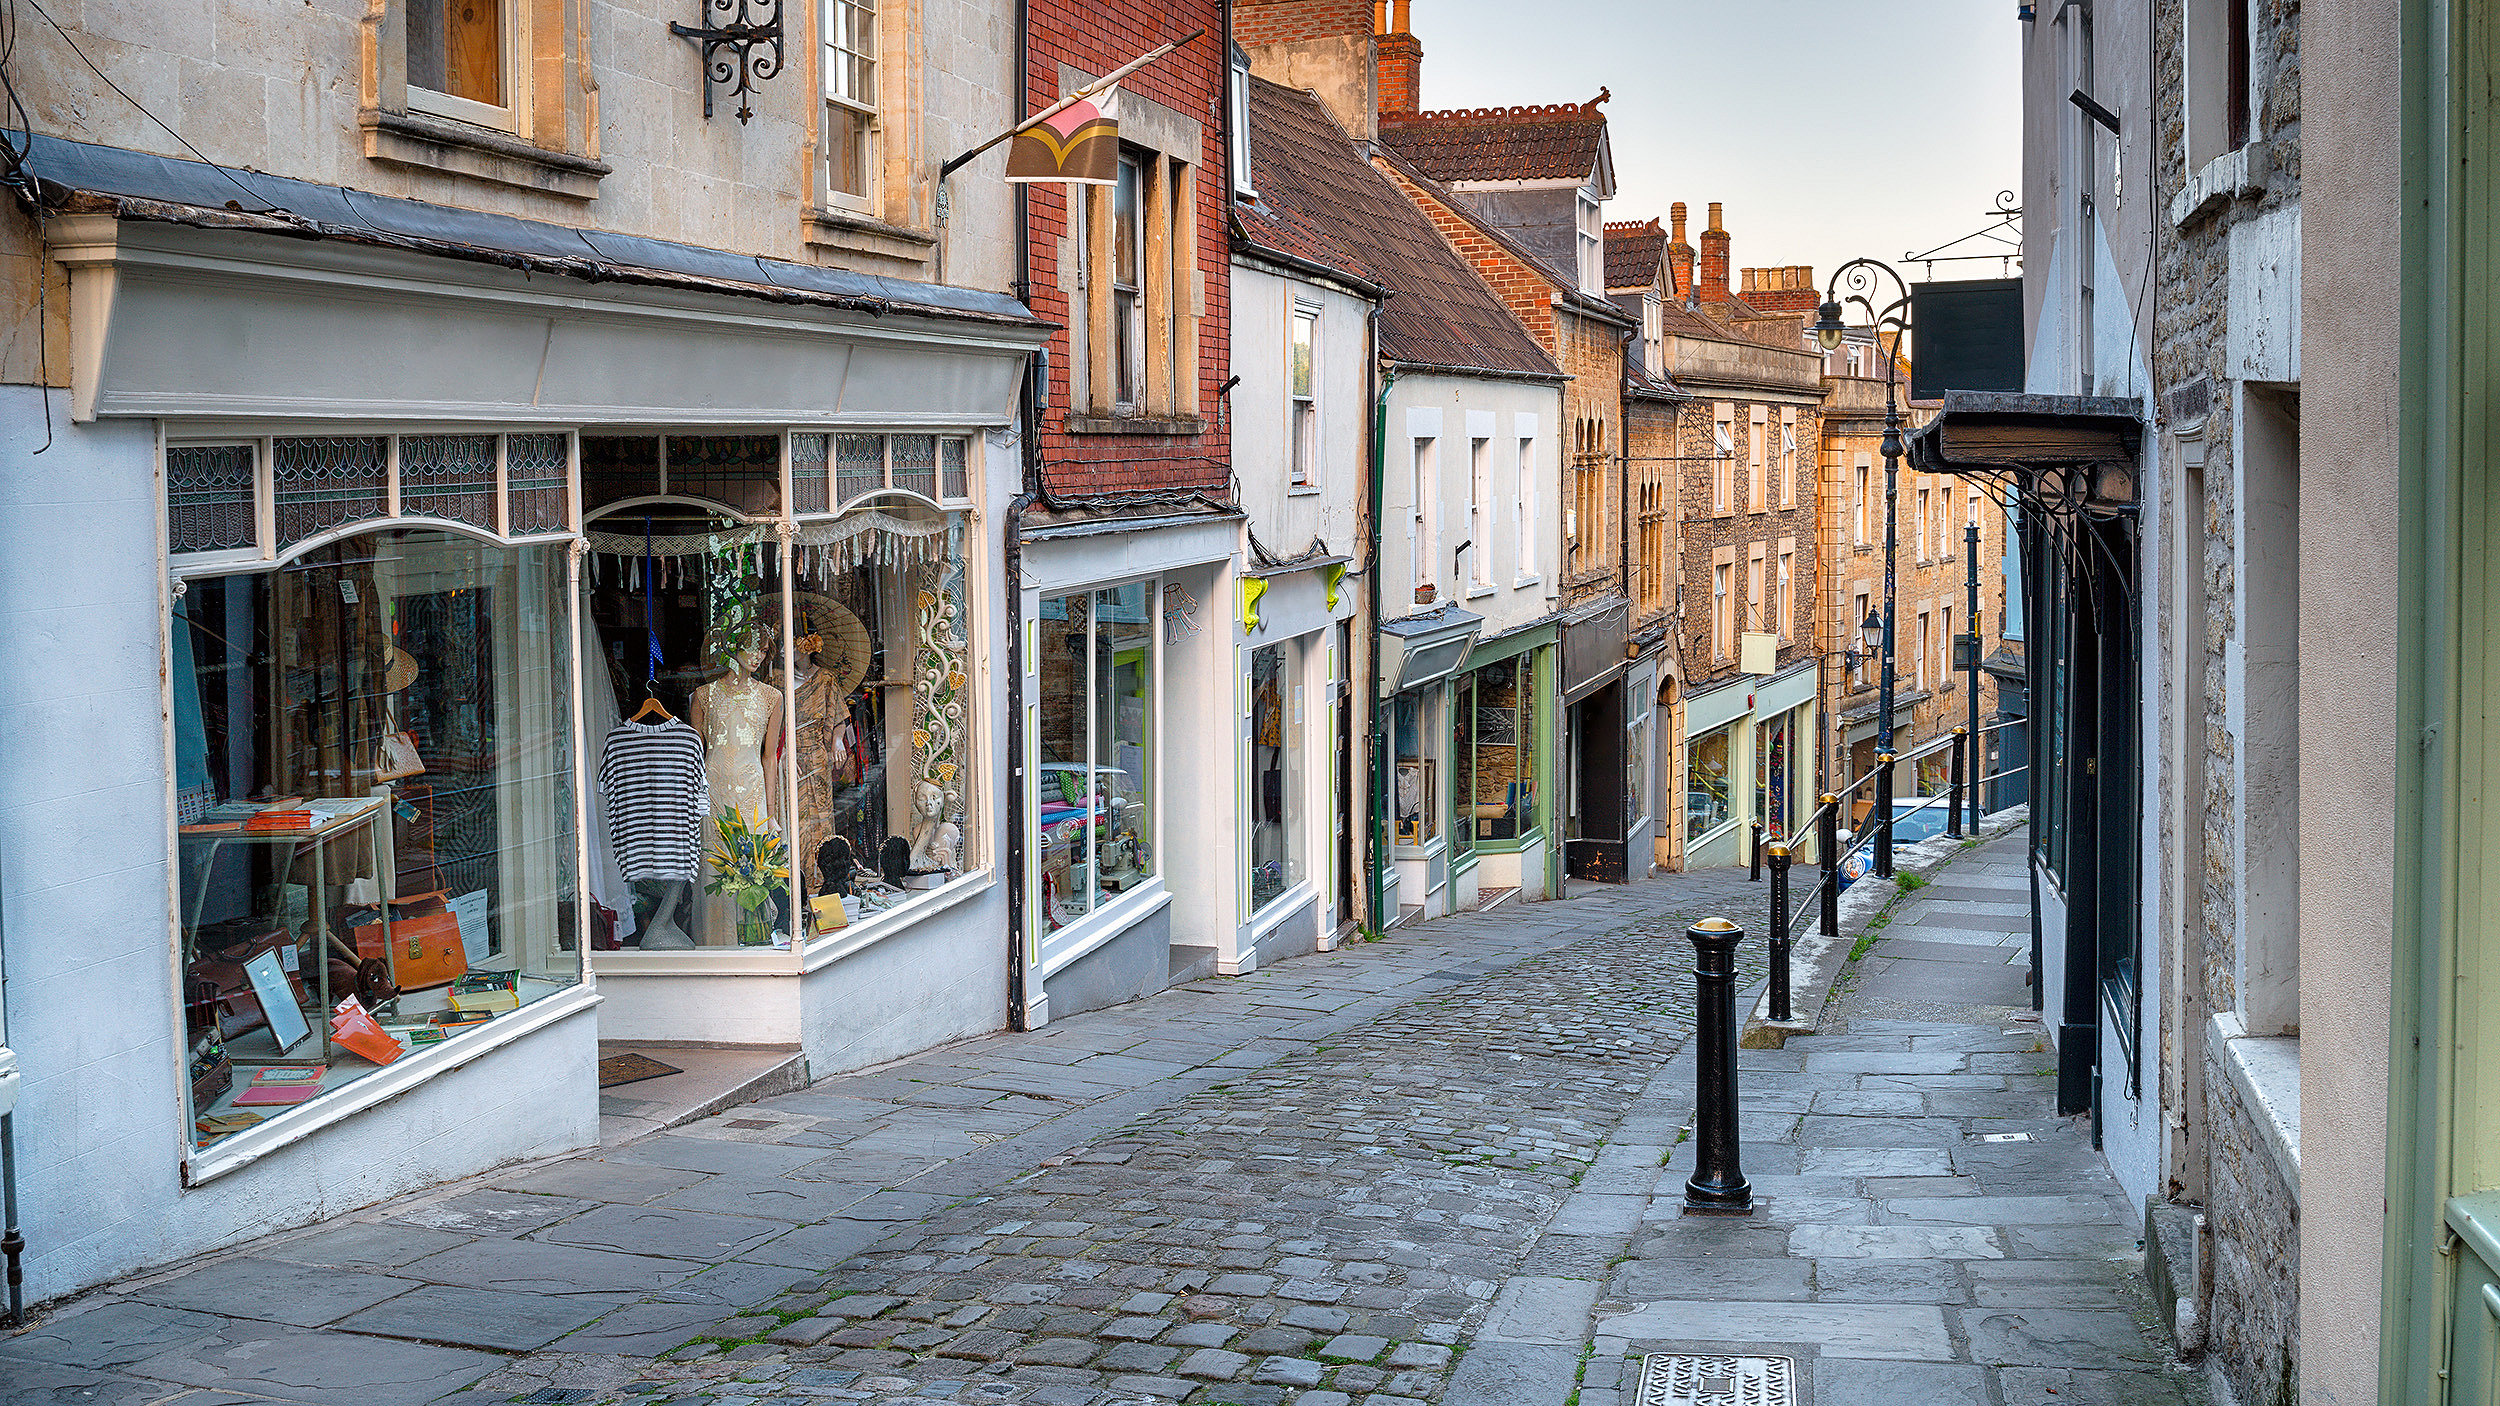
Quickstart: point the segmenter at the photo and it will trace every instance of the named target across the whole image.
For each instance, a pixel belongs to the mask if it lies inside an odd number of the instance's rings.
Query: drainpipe
[[[1002,587],[1005,609],[1008,703],[1004,742],[1009,783],[1003,832],[1007,889],[1007,1029],[1018,1032],[1030,1029],[1026,952],[1027,788],[1021,564],[1021,522],[1039,483],[1039,421],[1036,377],[1048,374],[1036,360],[1029,360],[1019,400],[1021,489],[1009,502],[1002,523]],[[1014,187],[1018,298],[1031,306],[1029,187],[1019,182]],[[1013,114],[1022,116],[1029,87],[1029,6],[1016,6]]]
[[[1364,829],[1371,933],[1384,932],[1389,924],[1382,899],[1388,793],[1387,745],[1382,730],[1380,620],[1384,583],[1381,570],[1381,523],[1384,501],[1387,400],[1398,374],[1393,367],[1384,374],[1377,353],[1379,308],[1376,304],[1369,318],[1369,339],[1375,349],[1368,372],[1374,386],[1375,417],[1367,484],[1369,520],[1366,536],[1368,588],[1366,593],[1367,639],[1367,692],[1364,702],[1371,745],[1368,749],[1370,803]]]
[[[0,1256],[4,1256],[8,1303],[8,1325],[13,1328],[25,1326],[22,1259],[25,1243],[20,1226],[16,1178],[17,1162],[13,1139],[14,1095],[22,1081],[12,1060],[0,1068],[0,1079],[10,1086],[0,1090]],[[5,956],[5,920],[0,918],[0,1056],[7,1051]]]

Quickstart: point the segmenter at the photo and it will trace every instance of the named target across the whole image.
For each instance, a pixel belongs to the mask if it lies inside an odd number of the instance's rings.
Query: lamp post
[[[1884,591],[1881,626],[1881,662],[1879,689],[1878,752],[1886,759],[1893,755],[1893,722],[1896,681],[1897,507],[1898,465],[1903,446],[1898,389],[1899,350],[1911,329],[1911,305],[1907,282],[1887,264],[1871,259],[1856,259],[1836,269],[1813,329],[1817,342],[1826,352],[1838,349],[1847,334],[1842,318],[1849,304],[1862,309],[1872,325],[1877,350],[1886,365],[1887,406],[1881,447],[1885,472]],[[1879,808],[1874,871],[1880,877],[1892,877],[1894,840],[1892,762],[1883,762],[1875,799]],[[1876,301],[1886,279],[1900,295],[1879,308]],[[1885,332],[1892,333],[1891,347],[1885,347]]]

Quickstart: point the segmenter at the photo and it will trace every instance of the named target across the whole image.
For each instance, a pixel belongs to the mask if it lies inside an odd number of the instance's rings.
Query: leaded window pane
[[[252,445],[176,446],[166,452],[168,543],[172,553],[249,548],[256,544],[255,455]]]
[[[835,485],[837,502],[845,504],[884,487],[884,437],[877,435],[846,434],[835,436]]]
[[[495,530],[496,460],[497,436],[491,435],[406,435],[401,440],[401,510],[403,515],[433,517],[466,523],[490,531]]]
[[[931,435],[895,435],[890,438],[892,470],[891,486],[933,498],[937,496],[937,438]]]
[[[388,439],[381,436],[328,436],[277,439],[273,443],[273,474],[278,544],[282,547],[342,525],[382,517],[387,511]]]
[[[969,498],[968,471],[968,441],[960,437],[951,437],[940,440],[943,497],[951,501]]]
[[[506,445],[506,480],[509,499],[508,532],[515,536],[564,531],[570,526],[567,488],[569,463],[568,437],[560,432],[509,435]]]
[[[828,461],[830,437],[824,434],[798,433],[791,436],[791,482],[794,512],[801,514],[826,512],[829,506]]]

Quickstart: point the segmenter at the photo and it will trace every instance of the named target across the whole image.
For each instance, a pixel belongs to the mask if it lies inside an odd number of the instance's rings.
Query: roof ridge
[[[1662,227],[1659,219],[1654,216],[1645,221],[1610,221],[1603,224],[1607,233],[1652,234],[1664,235],[1667,231]]]
[[[1461,119],[1503,117],[1521,117],[1554,119],[1603,118],[1596,109],[1611,98],[1610,89],[1602,88],[1597,96],[1585,103],[1534,104],[1526,105],[1429,110],[1406,114],[1382,113],[1378,119],[1385,124],[1401,124],[1438,119]]]

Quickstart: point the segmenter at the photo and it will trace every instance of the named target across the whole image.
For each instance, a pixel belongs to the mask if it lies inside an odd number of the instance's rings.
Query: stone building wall
[[[1822,435],[1820,406],[1687,387],[1695,397],[1681,408],[1677,418],[1678,467],[1682,487],[1683,687],[1694,690],[1736,676],[1738,661],[1732,654],[1721,655],[1712,638],[1715,618],[1714,567],[1724,559],[1733,559],[1732,596],[1744,597],[1752,546],[1766,544],[1766,563],[1774,564],[1781,541],[1793,542],[1792,599],[1785,614],[1785,641],[1776,659],[1782,668],[1820,653],[1819,625],[1824,578],[1818,550],[1817,446]],[[1750,466],[1745,431],[1753,405],[1766,405],[1774,435],[1782,405],[1797,406],[1796,506],[1782,509],[1776,485],[1766,487],[1764,512],[1749,511]],[[1736,432],[1727,513],[1715,512],[1715,430],[1717,406],[1730,404]],[[1739,631],[1756,628],[1752,612],[1739,611]],[[1776,457],[1766,453],[1766,470],[1776,468]],[[1771,567],[1766,565],[1766,597]]]
[[[1622,532],[1624,507],[1623,328],[1613,321],[1558,307],[1554,314],[1556,344],[1549,343],[1565,373],[1573,378],[1563,390],[1563,439],[1566,473],[1563,503],[1576,502],[1574,476],[1584,470],[1597,476],[1590,495],[1597,507],[1596,521],[1580,523],[1578,548],[1566,541],[1565,602],[1574,604],[1625,591]]]
[[[2251,935],[2242,904],[2252,808],[2269,804],[2266,795],[2243,793],[2254,762],[2240,727],[2251,700],[2234,696],[2233,657],[2246,646],[2247,623],[2234,604],[2251,505],[2241,501],[2233,462],[2243,443],[2231,350],[2234,233],[2299,203],[2299,0],[2256,0],[2251,13],[2251,64],[2263,96],[2250,113],[2250,134],[2264,145],[2264,158],[2206,200],[2180,192],[2213,188],[2215,167],[2189,168],[2183,19],[2177,6],[2155,6],[2154,115],[2159,154],[2155,174],[2162,214],[2149,368],[2158,395],[2161,474],[2185,484],[2188,455],[2202,453],[2201,502],[2185,505],[2201,517],[2203,618],[2184,621],[2168,608],[2153,610],[2155,657],[2145,661],[2144,685],[2157,717],[2176,718],[2199,702],[2180,693],[2179,652],[2201,662],[2201,726],[2186,730],[2201,746],[2201,793],[2182,798],[2187,769],[2158,744],[2158,855],[2182,843],[2176,824],[2201,824],[2201,864],[2181,893],[2170,865],[2148,879],[2148,912],[2185,912],[2192,947],[2174,978],[2202,982],[2188,1000],[2164,1002],[2160,1048],[2198,1087],[2167,1091],[2172,1105],[2204,1109],[2188,1135],[2204,1140],[2167,1187],[2173,1198],[2202,1198],[2211,1230],[2212,1296],[2207,1317],[2209,1350],[2234,1396],[2251,1406],[2296,1400],[2298,1200],[2227,1072],[2224,1052],[2205,1046],[2205,1011],[2228,1013],[2241,1004],[2241,953]],[[2170,554],[2172,542],[2145,541],[2143,552]]]

